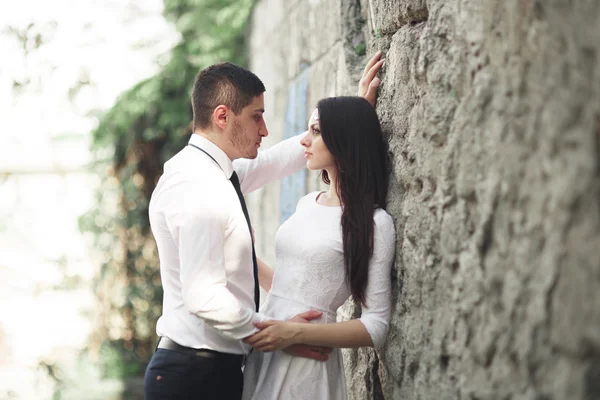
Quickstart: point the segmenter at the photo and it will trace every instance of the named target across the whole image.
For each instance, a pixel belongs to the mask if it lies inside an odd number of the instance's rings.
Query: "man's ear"
[[[218,127],[221,129],[225,129],[227,125],[228,121],[228,112],[229,110],[227,106],[223,105],[218,105],[214,110],[212,115],[213,123]]]

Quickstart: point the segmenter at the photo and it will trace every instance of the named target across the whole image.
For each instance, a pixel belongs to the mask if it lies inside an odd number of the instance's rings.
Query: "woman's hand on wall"
[[[381,59],[382,52],[378,51],[368,62],[364,70],[358,86],[358,96],[365,98],[375,109],[377,96],[377,89],[380,83],[380,79],[376,77],[377,73],[383,65],[385,60]]]

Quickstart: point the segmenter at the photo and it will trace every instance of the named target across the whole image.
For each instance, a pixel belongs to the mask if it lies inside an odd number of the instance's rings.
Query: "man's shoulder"
[[[184,148],[164,164],[164,169],[163,176],[165,176],[192,183],[217,184],[228,181],[220,167],[213,161],[206,157],[197,157],[196,154],[190,152],[188,148]]]
[[[203,160],[186,159],[179,153],[165,163],[163,173],[152,195],[151,203],[155,203],[159,202],[164,205],[170,205],[174,202],[182,205],[190,202],[198,205],[205,204],[209,204],[216,199],[222,198],[231,184],[217,165],[213,163],[208,163]]]

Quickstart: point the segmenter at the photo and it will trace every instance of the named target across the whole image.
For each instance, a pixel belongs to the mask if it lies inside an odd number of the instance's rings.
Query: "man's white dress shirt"
[[[163,173],[152,195],[149,208],[150,223],[158,248],[163,292],[163,313],[157,323],[157,335],[167,337],[183,346],[208,349],[235,354],[246,354],[250,347],[240,340],[256,332],[254,324],[266,318],[255,312],[252,252],[252,239],[236,192],[229,179],[235,170],[239,177],[242,192],[246,194],[270,182],[300,170],[305,164],[303,149],[300,143],[301,135],[286,140],[260,153],[255,160],[239,159],[232,162],[220,148],[202,136],[192,134],[189,142],[207,152],[214,160],[195,147],[187,146],[165,163]]]

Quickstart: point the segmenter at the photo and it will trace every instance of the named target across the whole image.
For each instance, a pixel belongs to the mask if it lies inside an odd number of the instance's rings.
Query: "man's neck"
[[[199,130],[197,129],[193,134],[200,136],[208,140],[214,144],[222,150],[229,158],[232,161],[238,158],[235,154],[234,150],[229,142],[225,139],[224,139],[222,134],[210,131]]]

